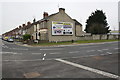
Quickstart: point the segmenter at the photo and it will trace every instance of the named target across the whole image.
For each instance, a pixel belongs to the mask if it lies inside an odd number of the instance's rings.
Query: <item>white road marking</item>
[[[27,50],[29,49],[19,48],[11,48],[9,49],[20,50]]]
[[[58,61],[71,65],[76,67],[81,68],[85,70],[87,70],[95,73],[100,74],[104,76],[106,76],[112,78],[120,78],[118,75],[116,75],[103,71],[96,69],[92,68],[82,65],[78,64],[68,61],[60,59],[55,59]]]
[[[120,49],[118,48],[113,48],[116,49]]]
[[[20,53],[10,52],[0,52],[0,53],[5,54],[22,54],[24,53]]]
[[[3,53],[14,53],[12,52],[0,52]]]
[[[94,55],[88,55],[88,57],[91,56],[96,56],[96,54]]]
[[[42,50],[63,50],[61,49],[39,49]]]
[[[74,51],[72,52],[67,52],[70,53],[77,53],[81,51]]]
[[[105,54],[99,54],[102,55],[107,55]]]
[[[104,50],[109,50],[107,49],[101,49]]]
[[[113,53],[107,52],[108,54],[112,54]]]
[[[43,55],[46,56],[46,54]]]
[[[98,50],[96,51],[102,52],[102,50]]]
[[[2,48],[8,48],[8,46],[4,46],[6,45],[2,46]]]
[[[80,46],[80,50],[82,48],[88,48],[95,47],[99,47],[97,46],[85,46],[87,47],[82,46],[84,47]]]
[[[2,45],[5,45],[3,42]]]
[[[62,53],[55,52],[53,53],[48,53],[51,54],[60,54]]]
[[[96,50],[94,50],[89,50],[86,52],[92,52]]]
[[[45,58],[42,58],[42,60],[45,60]]]
[[[31,53],[34,54],[42,54],[40,53]]]

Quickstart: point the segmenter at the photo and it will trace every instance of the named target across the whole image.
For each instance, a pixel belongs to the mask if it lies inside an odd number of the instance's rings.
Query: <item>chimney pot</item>
[[[64,13],[65,13],[65,9],[63,8],[59,8],[59,12]]]

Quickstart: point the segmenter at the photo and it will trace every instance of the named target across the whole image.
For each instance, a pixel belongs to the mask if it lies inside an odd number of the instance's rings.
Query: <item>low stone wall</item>
[[[76,40],[93,40],[93,37],[91,36],[83,36],[79,37],[76,37]]]
[[[111,34],[107,35],[91,35],[93,36],[89,35],[80,37],[76,37],[76,40],[101,40],[114,39],[120,39],[120,35],[116,35]]]

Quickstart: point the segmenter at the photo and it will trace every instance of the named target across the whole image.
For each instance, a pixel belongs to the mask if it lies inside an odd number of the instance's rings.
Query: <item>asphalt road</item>
[[[60,46],[48,47],[27,47],[23,45],[16,45],[15,43],[11,43],[3,41],[2,46],[2,52],[0,52],[2,55],[2,77],[5,78],[116,78],[116,80],[119,76],[118,71],[118,50],[119,50],[118,46],[118,42],[111,42],[101,43],[91,44],[71,45],[66,46],[64,45]]]

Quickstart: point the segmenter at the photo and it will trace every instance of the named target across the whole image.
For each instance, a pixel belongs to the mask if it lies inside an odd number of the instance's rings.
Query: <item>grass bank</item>
[[[80,41],[76,41],[76,43],[95,43],[106,42],[117,41],[119,40],[78,40]]]
[[[74,41],[73,43],[70,41],[64,42],[60,42],[54,43],[56,42],[52,42],[38,43],[39,44],[36,43],[30,45],[32,46],[50,46],[61,45],[65,45],[76,44],[89,43],[95,43],[106,42],[119,41],[117,40],[77,40],[79,41]]]

